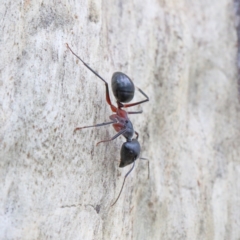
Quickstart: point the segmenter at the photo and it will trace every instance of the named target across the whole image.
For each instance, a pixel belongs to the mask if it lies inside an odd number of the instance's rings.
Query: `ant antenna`
[[[135,165],[135,159],[132,166],[132,167],[127,173],[124,178],[124,179],[121,189],[117,198],[111,206],[111,208],[114,204],[115,205],[119,198],[123,189],[125,182],[125,181],[127,177],[133,169]]]
[[[143,160],[147,160],[148,164],[148,178],[149,180],[150,172],[149,159],[140,157],[139,159]]]

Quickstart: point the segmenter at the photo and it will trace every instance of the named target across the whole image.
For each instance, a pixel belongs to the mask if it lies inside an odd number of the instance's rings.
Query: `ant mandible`
[[[67,43],[66,45],[67,47],[72,53],[75,56],[93,73],[105,83],[106,91],[106,102],[110,105],[111,109],[115,114],[113,114],[109,117],[112,121],[94,125],[90,126],[78,127],[74,131],[80,130],[84,128],[98,127],[106,125],[112,124],[117,134],[110,139],[104,140],[97,143],[97,146],[99,143],[111,141],[122,135],[126,138],[126,142],[122,144],[121,151],[121,159],[119,167],[124,167],[132,163],[133,163],[132,167],[126,174],[119,194],[117,198],[111,206],[113,206],[118,200],[120,196],[127,177],[133,169],[135,165],[135,162],[139,157],[141,149],[138,139],[139,134],[134,130],[131,122],[128,117],[128,114],[139,114],[143,111],[127,112],[122,109],[138,105],[145,102],[149,101],[148,96],[139,88],[137,88],[141,94],[145,96],[147,99],[138,102],[127,104],[123,104],[129,102],[133,99],[135,91],[135,87],[133,83],[129,77],[125,74],[121,72],[116,72],[113,74],[111,83],[112,85],[112,90],[117,102],[117,107],[112,104],[110,99],[109,92],[108,83],[96,72],[89,66],[77,55],[71,49]],[[133,139],[134,132],[137,138]],[[145,159],[144,157],[140,159]]]

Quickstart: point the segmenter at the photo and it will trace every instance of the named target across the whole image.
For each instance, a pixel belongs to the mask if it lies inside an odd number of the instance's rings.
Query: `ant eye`
[[[125,123],[128,123],[128,120],[126,120]]]

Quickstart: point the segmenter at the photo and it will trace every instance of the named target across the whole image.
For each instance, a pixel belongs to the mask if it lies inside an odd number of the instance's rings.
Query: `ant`
[[[119,167],[124,167],[132,163],[133,163],[131,168],[125,176],[121,189],[117,198],[111,206],[113,206],[118,200],[120,196],[125,183],[127,177],[134,168],[135,162],[139,157],[141,149],[138,139],[139,134],[134,130],[131,122],[128,117],[128,114],[139,114],[143,111],[128,112],[122,109],[138,105],[145,102],[149,101],[149,97],[139,88],[137,88],[141,94],[145,96],[146,99],[135,103],[125,104],[129,102],[133,99],[135,91],[135,87],[131,79],[125,74],[121,72],[115,72],[112,77],[111,84],[113,93],[116,99],[117,107],[112,104],[109,94],[109,90],[108,83],[95,71],[77,55],[71,49],[68,44],[66,44],[67,48],[71,51],[73,55],[79,59],[87,68],[105,83],[106,91],[106,102],[110,105],[111,109],[115,114],[113,114],[109,117],[111,121],[90,126],[79,127],[74,130],[75,132],[84,128],[98,127],[106,125],[112,124],[117,134],[110,139],[100,141],[97,144],[104,142],[108,142],[113,140],[122,135],[126,138],[126,142],[122,144],[121,151],[121,158]],[[133,139],[134,132],[136,134],[136,138]],[[141,159],[148,160],[145,158],[139,158]],[[148,166],[149,169],[149,163]]]

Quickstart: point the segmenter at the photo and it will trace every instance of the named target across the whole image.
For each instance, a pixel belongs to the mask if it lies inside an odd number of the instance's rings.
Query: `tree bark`
[[[163,1],[112,1],[108,0],[100,1],[12,1],[2,1],[0,11],[1,16],[0,105],[0,239],[188,239],[222,239],[235,240],[240,238],[240,125],[237,57],[238,43],[233,0]],[[66,47],[66,43],[110,84],[112,74],[118,70],[130,76],[136,86],[142,89],[149,96],[150,101],[130,110],[143,110],[143,114],[129,116],[138,135],[142,147],[141,156],[150,159],[150,178],[146,161],[137,160],[133,171],[128,177],[118,202],[111,207],[119,192],[125,175],[132,166],[118,169],[121,145],[125,140],[122,136],[111,142],[95,145],[101,140],[111,138],[116,133],[111,126],[83,129],[74,133],[75,128],[109,121],[109,117],[112,113],[105,96],[105,87],[102,81],[86,68]],[[136,90],[134,101],[142,100],[142,95]],[[111,92],[111,99],[115,105],[115,101]]]

